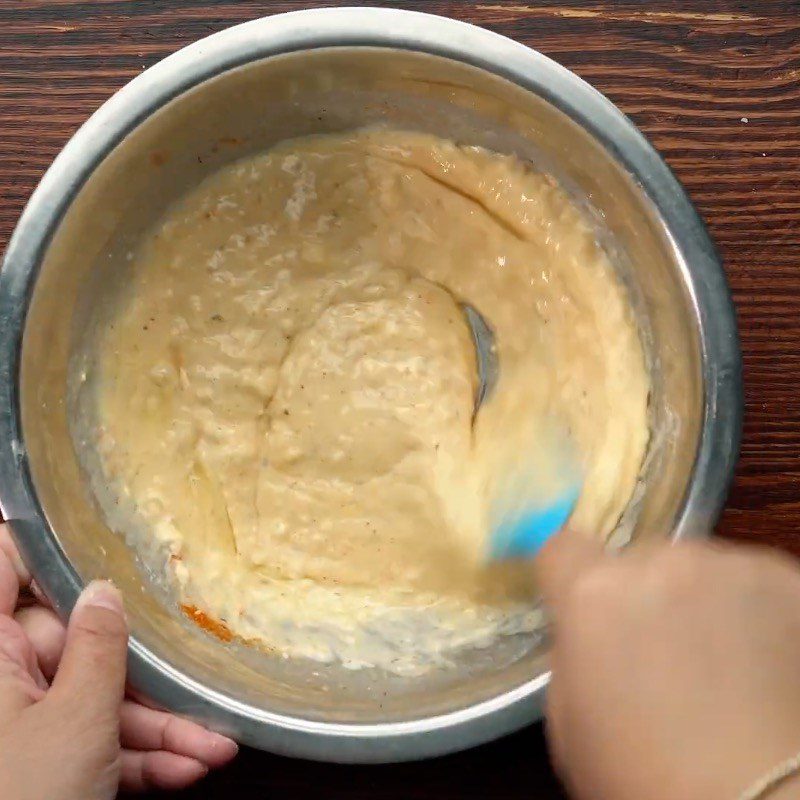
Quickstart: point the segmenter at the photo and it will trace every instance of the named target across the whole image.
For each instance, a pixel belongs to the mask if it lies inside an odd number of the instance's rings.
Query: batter
[[[509,568],[486,568],[483,559],[495,474],[520,451],[535,449],[548,429],[563,428],[580,460],[584,489],[571,524],[600,538],[610,533],[632,495],[648,439],[647,412],[648,382],[640,340],[626,294],[588,226],[559,186],[518,159],[416,133],[373,130],[290,141],[219,171],[174,205],[133,256],[132,283],[101,333],[83,394],[93,410],[92,445],[100,459],[95,481],[112,487],[109,520],[169,569],[184,603],[237,635],[282,654],[415,674],[443,664],[462,646],[487,646],[499,635],[533,630],[539,621],[529,586]],[[473,420],[477,358],[460,302],[473,304],[494,329],[501,368],[497,388]]]

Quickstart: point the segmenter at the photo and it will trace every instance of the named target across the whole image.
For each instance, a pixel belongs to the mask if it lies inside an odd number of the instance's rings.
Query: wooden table
[[[722,252],[739,313],[745,366],[746,418],[741,460],[728,506],[718,530],[725,537],[769,542],[800,554],[800,1],[791,0],[650,0],[646,3],[578,0],[484,1],[406,0],[393,6],[443,14],[480,24],[543,51],[584,77],[621,107],[647,133],[690,191]],[[47,165],[82,121],[115,90],[140,71],[185,44],[233,24],[267,14],[316,5],[353,5],[352,0],[322,2],[214,2],[210,0],[0,0],[0,244],[4,246],[25,202]],[[308,764],[245,751],[231,767],[180,797],[295,798],[562,798],[547,764],[542,731],[535,728],[462,755],[420,764],[363,768]]]

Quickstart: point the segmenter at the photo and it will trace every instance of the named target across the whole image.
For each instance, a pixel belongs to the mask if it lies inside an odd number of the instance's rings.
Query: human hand
[[[548,543],[536,562],[541,589],[553,615],[552,682],[548,693],[547,730],[553,761],[576,800],[731,800],[774,767],[800,751],[800,569],[790,557],[759,548],[690,543],[655,548],[641,547],[615,556],[567,531]],[[768,796],[772,800],[800,797],[800,780],[792,778]]]
[[[20,589],[30,586],[31,579],[14,546],[6,526],[0,524],[0,784],[4,800],[104,800],[115,797],[119,786],[128,791],[155,788],[182,788],[204,776],[210,769],[227,763],[236,754],[236,743],[196,724],[124,698],[127,634],[120,593],[108,582],[94,582],[81,594],[66,629],[52,610],[41,604],[19,607]]]

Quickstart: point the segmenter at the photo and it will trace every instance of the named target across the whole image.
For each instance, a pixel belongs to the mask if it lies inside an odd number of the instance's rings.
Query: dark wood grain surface
[[[448,15],[483,25],[543,51],[584,77],[621,107],[646,132],[688,188],[722,252],[739,313],[746,380],[746,422],[738,474],[718,532],[728,538],[767,542],[800,553],[800,0],[649,0],[645,2],[590,2],[586,0],[477,1],[409,0],[390,5]],[[215,2],[203,0],[0,0],[0,245],[3,249],[25,202],[47,165],[82,121],[114,91],[147,66],[189,42],[230,25],[267,14],[317,5],[351,5],[355,2]],[[419,764],[364,768],[315,765],[245,751],[235,764],[181,798],[297,798],[562,798],[547,765],[542,731],[537,727],[465,754]]]

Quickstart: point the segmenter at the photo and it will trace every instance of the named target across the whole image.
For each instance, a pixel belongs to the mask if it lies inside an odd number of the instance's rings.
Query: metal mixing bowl
[[[382,123],[430,132],[532,159],[560,179],[586,210],[632,292],[653,374],[652,410],[653,440],[638,501],[628,519],[634,534],[681,537],[707,533],[721,509],[736,456],[741,412],[740,360],[734,316],[723,273],[707,233],[676,179],[632,123],[590,86],[539,53],[490,32],[446,19],[396,10],[339,9],[298,12],[247,23],[204,39],[145,71],[106,103],[69,142],[37,188],[10,242],[0,280],[0,490],[2,509],[28,565],[61,614],[66,616],[84,582],[95,576],[111,576],[124,591],[131,626],[130,679],[155,700],[259,747],[296,756],[355,762],[403,760],[458,750],[510,731],[538,718],[548,677],[546,645],[535,640],[507,641],[489,650],[466,653],[454,668],[419,680],[284,660],[223,644],[185,621],[160,587],[144,574],[120,537],[108,530],[85,486],[67,426],[69,354],[111,285],[125,280],[125,253],[168,203],[217,167],[288,137]]]

